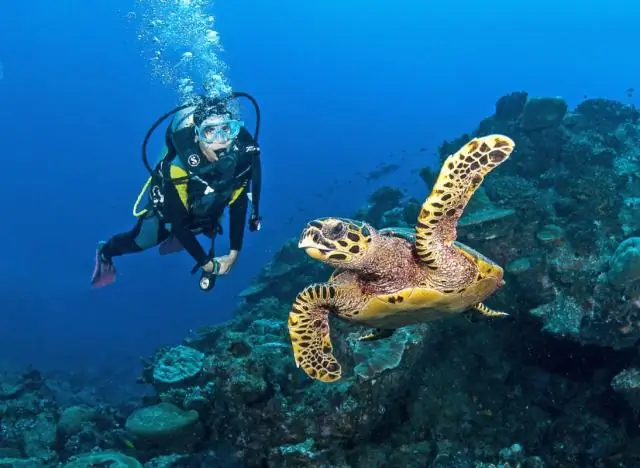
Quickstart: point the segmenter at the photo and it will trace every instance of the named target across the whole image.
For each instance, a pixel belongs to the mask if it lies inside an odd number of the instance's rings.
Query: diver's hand
[[[250,232],[255,232],[260,230],[261,226],[262,217],[258,216],[254,213],[252,213],[249,220],[249,224],[248,222]]]
[[[238,251],[232,250],[227,255],[215,258],[215,261],[218,262],[219,268],[218,275],[225,275],[229,273],[233,267],[237,259]]]

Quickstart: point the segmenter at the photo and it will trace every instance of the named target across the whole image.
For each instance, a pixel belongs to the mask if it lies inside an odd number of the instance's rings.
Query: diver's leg
[[[160,220],[154,215],[139,218],[135,226],[129,231],[117,234],[112,237],[102,246],[101,251],[102,255],[107,259],[132,253],[140,252],[156,245],[160,242],[161,226]]]
[[[96,287],[101,287],[115,282],[116,270],[113,264],[113,257],[119,256],[132,253],[140,252],[159,244],[167,238],[169,234],[156,215],[148,215],[139,218],[135,226],[129,231],[117,234],[112,237],[106,242],[99,243],[96,253],[96,263],[92,278],[92,284]]]

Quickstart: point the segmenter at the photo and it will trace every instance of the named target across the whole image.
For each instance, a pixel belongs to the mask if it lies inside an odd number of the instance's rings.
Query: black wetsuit
[[[219,160],[214,163],[208,162],[194,139],[195,133],[193,125],[175,130],[175,120],[166,133],[167,153],[155,169],[163,178],[163,183],[149,186],[149,202],[146,212],[138,218],[136,225],[129,231],[115,235],[101,248],[101,253],[107,261],[114,257],[147,249],[160,244],[173,235],[200,266],[204,265],[215,255],[213,248],[215,236],[220,230],[219,220],[228,205],[230,218],[229,225],[230,249],[241,251],[249,201],[247,193],[252,190],[252,217],[257,217],[261,184],[260,148],[244,127],[232,144],[223,152],[219,153]],[[196,237],[199,232],[212,238],[212,248],[207,254]]]

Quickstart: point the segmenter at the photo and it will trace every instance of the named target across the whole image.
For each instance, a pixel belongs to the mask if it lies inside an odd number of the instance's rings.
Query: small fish
[[[365,180],[372,181],[382,178],[382,177],[394,172],[400,168],[400,165],[396,164],[382,164],[379,166],[364,177]]]
[[[123,439],[123,443],[126,447],[130,449],[135,450],[136,448],[132,441],[128,439]]]

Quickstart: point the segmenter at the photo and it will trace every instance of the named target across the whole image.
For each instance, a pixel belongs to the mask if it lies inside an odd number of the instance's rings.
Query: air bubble
[[[232,90],[226,76],[227,66],[220,56],[223,51],[219,35],[213,26],[216,18],[210,13],[213,0],[138,0],[138,15],[140,26],[138,37],[143,47],[141,52],[150,59],[151,74],[154,78],[159,79],[166,85],[173,86],[176,91],[188,100],[195,98],[194,90],[204,87],[207,93],[213,96],[228,94]],[[185,94],[192,94],[191,98]]]
[[[212,30],[208,30],[207,33],[206,37],[208,42],[215,44],[217,44],[219,40],[219,36],[217,32]]]

